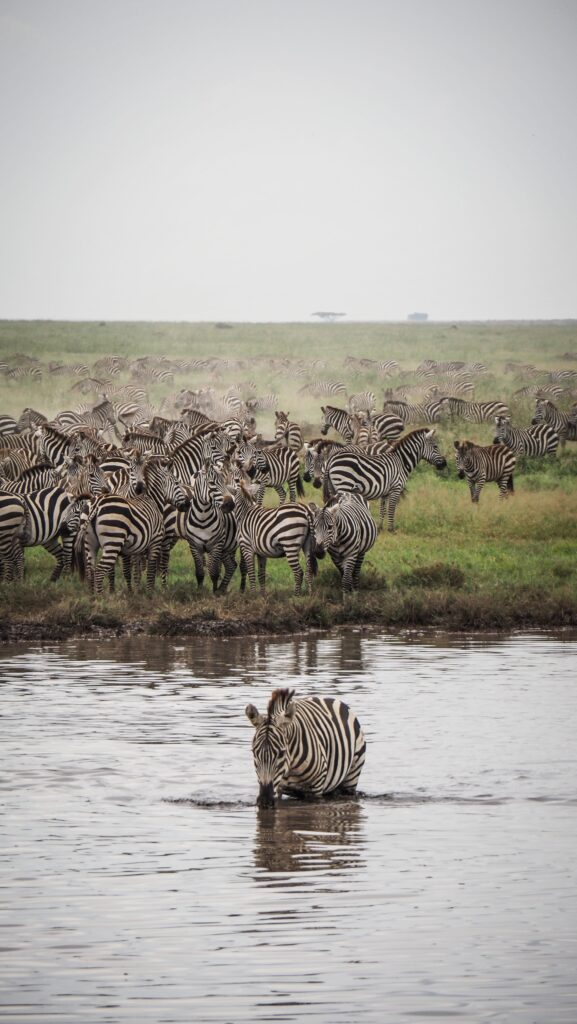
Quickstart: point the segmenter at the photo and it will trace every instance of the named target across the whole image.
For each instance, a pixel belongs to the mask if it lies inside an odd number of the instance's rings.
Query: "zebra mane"
[[[401,436],[390,442],[390,450],[394,451],[407,442],[409,438],[429,432],[433,428],[423,427],[419,427]]]
[[[275,689],[272,693],[267,710],[267,714],[269,722],[279,715],[285,712],[288,705],[292,699],[295,693],[294,689],[283,688],[285,689]]]

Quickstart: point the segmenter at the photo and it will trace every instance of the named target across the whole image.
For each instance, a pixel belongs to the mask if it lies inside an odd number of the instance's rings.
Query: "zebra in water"
[[[347,450],[335,453],[327,463],[324,481],[324,500],[338,492],[354,492],[364,495],[367,500],[380,498],[379,531],[382,527],[386,511],[389,531],[394,533],[394,516],[399,499],[410,474],[420,460],[424,459],[439,470],[445,468],[447,464],[437,445],[434,429],[418,428],[391,444],[386,452],[374,455]]]
[[[282,411],[275,411],[275,440],[280,443],[284,444],[299,453],[303,446],[303,437],[301,428],[299,424],[289,419],[289,414]]]
[[[318,509],[312,503],[308,506],[314,511],[314,534],[316,545],[328,552],[341,577],[343,596],[359,588],[360,573],[365,556],[375,543],[377,538],[377,527],[372,517],[366,500],[360,495],[350,493],[340,496],[322,509]]]
[[[188,509],[189,499],[182,487],[160,457],[136,452],[129,462],[130,487],[126,496],[119,494],[104,494],[94,504],[74,547],[75,563],[82,579],[87,578],[93,587],[95,594],[102,593],[104,579],[108,577],[111,593],[114,589],[114,571],[119,555],[123,558],[124,575],[128,591],[132,589],[132,560],[147,556],[147,576],[146,589],[149,597],[153,591],[157,570],[161,557],[164,538],[164,508],[168,503],[182,510]],[[96,561],[99,548],[102,556]]]
[[[23,549],[21,539],[26,524],[26,507],[21,496],[5,491],[3,486],[0,490],[0,580],[20,580],[23,576],[24,566]]]
[[[278,493],[281,504],[285,502],[286,496],[283,484],[288,484],[290,501],[295,502],[298,494],[301,498],[304,494],[304,490],[300,474],[300,464],[297,453],[292,449],[282,445],[259,448],[249,442],[239,446],[237,450],[237,459],[251,480],[259,486],[256,498],[257,504],[262,505],[266,487],[272,487]]]
[[[268,558],[286,558],[294,576],[295,595],[300,595],[303,581],[303,572],[300,562],[300,551],[304,550],[306,567],[305,575],[307,590],[311,590],[313,577],[316,573],[317,565],[313,550],[314,542],[312,535],[312,514],[307,507],[299,503],[287,502],[274,508],[264,509],[255,502],[254,489],[241,478],[235,496],[234,514],[237,526],[239,547],[247,567],[251,594],[256,592],[255,557],[257,558],[260,591],[264,594],[266,583],[266,562]]]
[[[319,797],[330,794],[354,795],[365,762],[366,743],[359,720],[347,704],[335,698],[309,697],[295,698],[295,691],[290,689],[277,689],[271,694],[266,715],[260,715],[255,705],[249,704],[244,711],[255,730],[252,745],[253,758],[259,786],[258,805],[264,808],[274,806],[281,795]]]
[[[512,427],[509,417],[501,416],[495,418],[496,428],[496,435],[493,442],[506,444],[516,455],[523,455],[532,457],[549,455],[555,456],[559,442],[559,437],[555,430],[546,423],[542,423],[523,428]]]
[[[540,423],[547,423],[558,434],[560,447],[564,448],[567,440],[573,441],[577,440],[577,426],[570,414],[565,413],[557,408],[551,400],[543,399],[538,399],[536,403],[531,425],[536,425]]]
[[[509,408],[503,403],[498,401],[478,402],[469,402],[453,396],[441,398],[439,403],[443,410],[449,413],[450,417],[461,418],[473,423],[492,422],[496,416],[510,416]]]
[[[513,480],[513,474],[516,463],[516,456],[506,444],[494,444],[490,446],[479,446],[468,440],[462,441],[454,440],[457,471],[460,479],[466,478],[469,486],[472,503],[478,503],[481,489],[486,482],[497,482],[501,498],[507,498],[509,492],[513,493],[514,489]]]

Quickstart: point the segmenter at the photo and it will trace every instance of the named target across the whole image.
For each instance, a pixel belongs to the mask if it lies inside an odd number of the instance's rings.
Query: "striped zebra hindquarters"
[[[320,797],[331,794],[354,795],[365,760],[366,744],[360,722],[348,705],[338,699],[319,697],[294,698],[294,690],[280,689],[272,692],[266,715],[261,715],[253,704],[249,704],[244,711],[255,730],[252,745],[253,758],[259,787],[258,805],[263,808],[272,807],[283,793],[294,796]]]
[[[24,574],[24,557],[22,541],[22,536],[26,521],[26,507],[21,497],[15,494],[0,490],[0,580],[5,579],[9,581],[22,579]]]

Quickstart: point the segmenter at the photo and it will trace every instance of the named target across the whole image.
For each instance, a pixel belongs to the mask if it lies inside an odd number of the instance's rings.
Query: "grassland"
[[[199,633],[281,632],[351,623],[454,629],[482,629],[569,626],[577,623],[577,445],[571,445],[553,461],[532,460],[519,464],[513,498],[501,503],[494,484],[484,488],[478,508],[471,505],[466,483],[457,479],[452,453],[456,435],[487,444],[492,438],[491,425],[440,425],[437,434],[450,466],[441,475],[424,465],[415,470],[397,513],[397,533],[382,533],[365,562],[360,593],[343,604],[336,571],[327,557],[321,564],[312,596],[293,598],[292,577],[285,561],[269,562],[267,598],[240,595],[236,576],[225,598],[197,591],[188,551],[181,542],[172,556],[169,586],[149,600],[141,592],[130,597],[119,580],[116,594],[94,600],[76,578],[48,583],[52,560],[43,550],[26,551],[26,578],[21,584],[0,584],[0,637],[30,634],[50,636],[93,630]],[[261,392],[277,392],[280,406],[301,422],[308,436],[318,435],[321,401],[298,394],[306,378],[295,375],[296,361],[321,360],[325,365],[309,375],[343,380],[351,392],[371,387],[380,399],[385,383],[366,370],[356,374],[343,365],[347,356],[397,360],[401,370],[392,383],[403,382],[422,358],[480,360],[490,371],[479,382],[475,397],[508,400],[515,424],[528,424],[534,403],[510,399],[522,381],[504,370],[506,362],[532,363],[544,371],[577,368],[564,354],[577,351],[577,323],[376,324],[247,324],[218,327],[212,324],[127,324],[2,322],[0,326],[0,359],[12,366],[17,352],[54,362],[93,361],[109,353],[134,357],[151,354],[190,358],[216,356],[232,363],[215,373],[178,377],[172,389],[210,385],[223,392],[229,384],[253,379]],[[39,384],[0,377],[0,412],[16,416],[28,405],[50,416],[83,400],[69,389],[76,379],[45,374]],[[270,357],[292,359],[291,367],[281,372],[270,367]],[[273,413],[259,416],[259,429],[270,436]],[[152,401],[160,401],[168,389],[156,384],[149,389]],[[318,492],[307,486],[306,500],[319,498]]]

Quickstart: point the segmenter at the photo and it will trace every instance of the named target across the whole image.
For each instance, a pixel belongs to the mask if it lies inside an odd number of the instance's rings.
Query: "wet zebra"
[[[501,498],[507,498],[509,492],[514,492],[513,477],[516,461],[515,455],[506,444],[494,444],[490,446],[479,446],[468,440],[462,441],[455,440],[454,445],[457,470],[460,479],[466,478],[469,486],[472,503],[478,503],[481,490],[486,482],[497,482]]]
[[[503,403],[498,401],[476,402],[469,402],[453,396],[441,398],[439,403],[445,411],[449,413],[451,417],[461,418],[473,423],[492,422],[496,416],[510,416],[509,408]]]
[[[344,450],[333,455],[327,463],[324,481],[324,498],[343,492],[355,492],[363,495],[368,499],[380,499],[379,529],[382,528],[386,511],[389,531],[394,532],[394,516],[400,496],[406,485],[408,477],[420,460],[424,459],[439,470],[445,468],[447,464],[437,445],[434,429],[418,428],[392,443],[388,451],[382,454],[374,455]]]
[[[287,499],[283,485],[288,484],[290,501],[295,503],[297,495],[304,496],[304,490],[300,474],[300,464],[298,456],[294,450],[283,445],[276,445],[260,448],[249,442],[243,442],[237,449],[237,459],[253,482],[259,486],[256,498],[257,504],[262,504],[266,487],[270,487],[277,491],[281,504]]]
[[[252,745],[253,760],[259,785],[258,806],[271,808],[282,795],[319,797],[337,793],[354,795],[365,762],[366,744],[359,720],[346,703],[334,698],[312,697],[294,698],[295,690],[277,689],[271,694],[266,715],[261,715],[253,704],[246,706],[245,713],[255,729]]]
[[[496,435],[493,442],[506,444],[516,455],[523,455],[533,457],[551,455],[555,455],[559,442],[559,437],[555,430],[546,423],[541,423],[524,428],[516,428],[511,425],[509,417],[501,416],[495,418],[496,428]]]
[[[383,413],[394,415],[401,419],[404,425],[418,423],[438,423],[441,417],[441,405],[440,401],[434,401],[429,403],[417,404],[412,404],[398,400],[396,401],[385,400],[383,404]]]
[[[577,440],[577,426],[570,414],[565,413],[557,408],[554,403],[546,399],[538,399],[536,403],[531,425],[542,423],[547,423],[558,434],[560,447],[564,448],[567,440]]]
[[[0,580],[18,580],[22,579],[24,568],[24,562],[21,538],[25,527],[26,517],[26,507],[21,497],[6,491],[2,488],[0,492]]]
[[[135,558],[138,569],[142,556],[147,558],[146,591],[151,596],[161,556],[164,537],[164,508],[167,503],[185,511],[189,500],[181,485],[158,456],[136,453],[129,463],[130,487],[127,497],[117,493],[102,496],[95,502],[74,548],[76,565],[82,578],[87,578],[97,595],[102,592],[104,579],[108,577],[110,590],[114,591],[114,573],[117,560],[122,555],[124,575],[128,591],[132,589],[132,563]],[[97,563],[97,553],[100,548],[101,556]]]
[[[377,538],[377,527],[372,517],[366,500],[359,495],[347,493],[318,511],[312,504],[314,515],[314,537],[317,545],[328,552],[341,577],[343,595],[358,589],[361,569],[366,554],[375,543]]]
[[[303,572],[300,562],[300,551],[304,550],[306,566],[306,584],[309,591],[312,585],[312,578],[316,573],[316,559],[313,552],[312,513],[302,504],[287,502],[274,508],[265,509],[256,504],[253,492],[255,488],[240,480],[235,496],[234,514],[237,525],[239,546],[247,568],[251,593],[256,593],[255,556],[258,560],[259,589],[264,593],[266,584],[266,562],[268,558],[286,558],[293,573],[296,596],[300,595],[303,581]]]
[[[282,411],[275,411],[275,440],[298,452],[303,448],[303,437],[301,428],[299,424],[289,419],[289,414]]]

